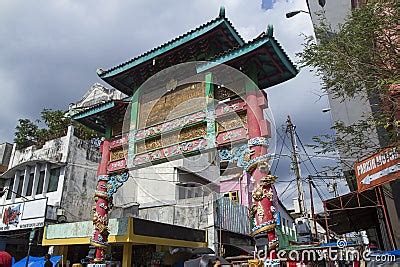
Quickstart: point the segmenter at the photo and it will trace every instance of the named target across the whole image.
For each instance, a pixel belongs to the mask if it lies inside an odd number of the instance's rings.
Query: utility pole
[[[315,234],[316,241],[318,238],[318,234],[316,221],[314,207],[313,194],[312,187],[314,187],[315,186],[312,180],[312,176],[310,174],[308,177],[309,186],[310,200],[311,214],[313,222]]]
[[[306,216],[306,212],[305,208],[304,197],[303,185],[302,184],[300,167],[298,155],[297,150],[297,144],[295,134],[295,125],[293,125],[290,116],[288,116],[287,121],[287,132],[289,132],[291,140],[292,152],[292,163],[294,170],[296,178],[296,182],[298,191],[298,200],[299,204],[300,212],[303,216]]]

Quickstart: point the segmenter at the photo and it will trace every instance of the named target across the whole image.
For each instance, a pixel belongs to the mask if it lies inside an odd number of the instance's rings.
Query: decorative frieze
[[[183,129],[179,132],[163,135],[153,139],[147,140],[138,141],[136,145],[136,153],[138,154],[157,149],[170,146],[179,142],[182,142],[206,136],[207,132],[206,125],[204,124],[201,124],[186,128]]]
[[[174,157],[201,150],[207,148],[207,141],[202,138],[200,139],[194,140],[170,146],[171,147],[162,148],[148,153],[140,154],[135,156],[133,164],[134,166],[138,165],[147,164],[151,162],[160,160],[164,159],[168,157]]]
[[[246,104],[244,100],[240,99],[237,99],[230,102],[224,103],[219,104],[216,109],[216,115],[219,116],[234,112],[238,112],[242,110],[245,110],[246,106]]]
[[[121,159],[121,160],[110,162],[108,165],[108,169],[107,167],[108,172],[113,172],[121,170],[126,168],[126,161],[125,159]]]
[[[247,130],[244,128],[238,128],[233,130],[220,133],[218,135],[216,139],[217,140],[217,144],[220,145],[232,142],[236,142],[240,140],[246,139],[247,135]]]
[[[136,134],[136,139],[138,140],[143,139],[147,137],[161,134],[167,132],[175,130],[181,128],[183,126],[199,122],[205,120],[206,115],[204,111],[200,111],[200,112],[193,113],[189,115],[179,118],[160,124],[144,129],[139,129]]]

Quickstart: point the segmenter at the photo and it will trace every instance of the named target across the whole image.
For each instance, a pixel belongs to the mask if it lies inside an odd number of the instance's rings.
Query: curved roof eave
[[[210,60],[210,62],[201,65],[197,67],[197,72],[200,73],[219,65],[226,63],[234,59],[247,54],[251,52],[265,44],[270,43],[279,58],[285,66],[291,73],[293,76],[297,75],[298,71],[294,65],[290,60],[277,41],[271,36],[265,35],[265,36],[257,38],[243,45],[230,50]]]
[[[103,79],[109,78],[134,67],[140,64],[153,59],[158,56],[179,46],[184,44],[209,32],[214,29],[220,25],[225,25],[228,29],[232,36],[240,46],[245,43],[243,39],[236,30],[228,19],[223,16],[220,16],[200,26],[195,29],[188,32],[165,43],[130,60],[120,64],[107,70],[98,70],[98,76]]]

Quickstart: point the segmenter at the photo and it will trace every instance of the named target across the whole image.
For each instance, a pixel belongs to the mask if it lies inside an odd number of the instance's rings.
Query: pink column
[[[108,230],[108,213],[112,205],[109,198],[107,194],[107,187],[106,185],[108,180],[107,169],[107,165],[109,161],[110,153],[109,146],[111,141],[107,140],[104,140],[101,145],[100,148],[102,154],[101,161],[99,165],[97,173],[98,181],[94,199],[95,199],[96,204],[94,208],[93,220],[94,228],[95,228],[93,236],[91,240],[91,245],[95,246],[96,250],[94,262],[97,263],[102,263],[104,260],[104,252],[107,247],[107,242],[109,233]]]
[[[269,168],[267,159],[262,159],[261,157],[267,154],[267,149],[266,145],[258,144],[260,145],[252,145],[250,148],[252,151],[251,159],[259,158],[259,160],[255,160],[254,164],[248,168],[248,173],[251,175],[254,182],[253,201],[250,211],[254,219],[255,226],[251,235],[255,236],[267,233],[269,244],[269,250],[274,250],[277,246],[277,242],[275,230],[275,220],[274,216],[275,210],[273,203],[274,193],[273,195],[272,185],[275,180],[274,176],[269,175]],[[248,106],[247,110],[248,130],[248,136],[249,140],[261,137],[269,137],[269,126],[268,122],[264,120],[263,113],[263,109],[267,106],[267,102],[263,94],[258,90],[253,90],[247,93],[246,101]],[[274,252],[269,254],[271,259],[276,259],[276,252]]]

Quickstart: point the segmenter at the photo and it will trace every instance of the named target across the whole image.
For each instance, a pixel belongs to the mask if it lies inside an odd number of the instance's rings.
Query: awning
[[[177,247],[186,247],[191,248],[206,247],[206,231],[152,221],[131,217],[129,218],[110,219],[109,224],[110,231],[109,242],[110,243],[152,244]],[[49,225],[45,227],[45,231],[43,237],[42,245],[47,246],[56,245],[65,245],[90,244],[90,238],[93,231],[93,223],[89,221]]]
[[[326,206],[326,213],[317,214],[317,222],[326,230],[326,222],[327,220],[329,230],[338,234],[342,234],[364,230],[376,227],[379,223],[377,215],[377,207],[381,207],[379,206],[375,190],[370,190],[360,193],[352,192],[345,195],[323,201]],[[325,220],[325,214],[326,216],[326,221]]]

